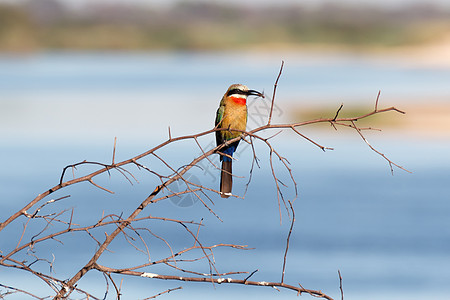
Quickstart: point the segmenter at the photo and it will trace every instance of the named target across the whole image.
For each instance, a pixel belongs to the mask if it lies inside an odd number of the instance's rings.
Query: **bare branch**
[[[283,283],[277,282],[251,281],[243,279],[223,278],[199,277],[187,277],[168,275],[162,275],[153,273],[137,272],[131,271],[127,271],[120,274],[145,277],[146,278],[167,280],[171,280],[191,282],[207,282],[219,284],[240,284],[254,286],[263,286],[275,288],[275,287],[280,288],[296,291],[298,294],[307,293],[316,297],[332,300],[334,299],[320,291],[312,290],[294,286]]]
[[[126,160],[116,162],[117,137],[114,141],[111,164],[84,160],[63,168],[58,184],[38,195],[21,209],[0,224],[0,232],[15,220],[25,217],[15,248],[11,250],[0,249],[0,267],[11,268],[29,273],[54,290],[54,299],[67,299],[74,291],[89,299],[99,299],[78,287],[80,279],[93,270],[105,276],[105,299],[112,284],[118,300],[121,298],[123,277],[136,276],[143,278],[219,284],[237,284],[272,287],[277,290],[284,289],[295,291],[299,294],[306,293],[314,297],[333,299],[320,291],[306,289],[299,285],[285,284],[288,252],[295,221],[293,202],[298,198],[297,186],[290,161],[274,146],[279,134],[284,131],[293,131],[300,140],[305,140],[324,151],[333,149],[322,145],[302,133],[300,127],[318,124],[331,124],[335,129],[342,127],[354,129],[370,149],[387,161],[392,173],[395,167],[409,172],[372,146],[364,136],[365,130],[378,130],[371,127],[358,127],[356,121],[381,113],[392,112],[405,113],[394,107],[379,109],[379,91],[376,99],[374,110],[359,116],[341,118],[342,103],[333,117],[285,124],[271,124],[278,83],[285,65],[283,60],[275,83],[267,123],[251,130],[238,130],[231,128],[214,128],[191,135],[173,137],[168,126],[168,139],[153,148]],[[253,281],[249,280],[256,272],[230,270],[220,272],[216,267],[215,255],[221,247],[230,250],[250,250],[249,246],[224,243],[210,245],[201,238],[200,229],[206,228],[202,218],[197,222],[141,214],[144,209],[161,201],[176,197],[189,195],[203,204],[204,208],[223,222],[213,209],[215,198],[219,193],[217,189],[197,183],[189,177],[188,171],[195,167],[205,171],[203,163],[219,171],[211,155],[231,156],[221,152],[225,146],[243,139],[252,149],[252,162],[244,196],[232,195],[243,200],[251,181],[255,165],[260,167],[256,143],[261,143],[269,153],[268,162],[277,195],[281,225],[283,204],[290,222],[285,244],[280,282]],[[102,213],[100,217],[86,223],[78,222],[73,208],[57,209],[58,205],[51,205],[70,196],[66,196],[44,202],[47,196],[61,189],[80,183],[88,183],[111,194],[115,192],[96,183],[98,176],[104,173],[114,176],[116,170],[120,178],[132,184],[139,183],[137,171],[150,175],[158,184],[150,187],[154,190],[140,200],[134,210],[127,207],[128,217],[123,217],[122,213],[114,214]],[[80,267],[70,279],[58,279],[53,271],[55,256],[40,255],[38,245],[53,241],[62,244],[64,235],[82,232],[97,247],[88,260],[79,263]],[[98,264],[105,251],[113,252],[113,241],[123,238],[127,247],[145,259],[119,269]],[[179,142],[191,143],[200,150],[200,154],[183,164],[175,166],[161,151],[167,146]],[[173,243],[173,237],[159,234],[153,222],[174,223],[183,228],[177,231],[190,239],[188,244],[180,247]],[[223,130],[241,132],[240,136],[215,146],[202,146],[199,139]],[[156,162],[161,168],[147,167],[142,161],[143,157]],[[36,271],[37,265],[45,263],[50,269],[48,274]],[[166,252],[155,260],[153,249],[161,246]],[[164,275],[146,272],[157,264]],[[151,299],[182,288],[180,286],[147,298]],[[82,175],[78,174],[88,166],[95,167],[95,171]],[[338,270],[340,284],[341,300],[343,300],[342,276]],[[171,183],[183,184],[184,191],[178,191]],[[206,270],[189,267],[196,263],[202,265]],[[22,290],[6,287],[15,293],[27,293]],[[72,178],[68,181],[65,174],[72,169]],[[231,278],[243,275],[250,274],[244,279]],[[116,275],[123,275],[119,285]],[[175,276],[180,273],[191,277]],[[243,178],[232,173],[235,178]],[[42,299],[31,294],[33,298]],[[283,169],[280,175],[279,166]]]
[[[279,73],[277,77],[275,82],[273,91],[272,100],[269,116],[267,125],[270,125],[272,117],[274,104],[275,100],[276,91],[278,84],[279,79],[281,76],[284,65],[284,61],[282,61]]]

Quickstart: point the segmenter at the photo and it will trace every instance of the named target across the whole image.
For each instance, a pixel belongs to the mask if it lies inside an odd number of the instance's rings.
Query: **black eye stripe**
[[[245,91],[238,89],[230,89],[232,90],[228,91],[227,96],[229,96],[235,94],[240,94],[245,95],[249,94]]]

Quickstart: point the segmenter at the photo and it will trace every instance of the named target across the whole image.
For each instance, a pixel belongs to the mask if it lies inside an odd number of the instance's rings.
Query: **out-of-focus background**
[[[239,82],[270,95],[282,60],[285,66],[278,88],[274,121],[288,122],[333,116],[340,104],[344,104],[342,115],[363,114],[373,108],[377,94],[381,89],[379,107],[396,106],[407,114],[386,113],[363,123],[383,130],[366,132],[366,136],[372,145],[413,174],[395,168],[393,176],[386,161],[369,149],[354,131],[324,126],[305,127],[302,132],[319,143],[335,149],[324,153],[310,143],[292,134],[279,135],[274,142],[291,163],[300,196],[295,202],[297,218],[288,259],[286,281],[323,291],[339,299],[338,269],[342,272],[345,296],[351,299],[445,299],[450,291],[450,6],[448,1],[233,1],[93,1],[47,0],[7,1],[0,1],[0,216],[2,221],[43,191],[57,184],[63,166],[83,160],[110,162],[114,137],[118,137],[116,161],[139,154],[167,138],[169,125],[173,136],[195,133],[212,128],[218,102],[229,84]],[[169,202],[159,213],[198,220],[205,217],[205,240],[247,244],[256,250],[215,257],[221,270],[259,270],[254,280],[278,281],[289,222],[286,216],[280,226],[277,200],[269,166],[263,163],[255,173],[245,200],[215,198],[215,210],[225,222],[219,222],[198,203],[183,205]],[[129,209],[122,201],[140,201],[158,181],[147,179],[134,186],[128,186],[124,179],[114,177],[105,183],[117,193],[112,198],[84,184],[71,190],[67,205],[75,208],[81,219],[94,207],[109,213],[120,213]],[[203,297],[272,299],[292,297],[292,293],[241,287],[187,284],[179,294],[188,299]],[[144,298],[178,285],[172,282],[147,282],[125,279],[123,294]],[[252,150],[241,146],[234,172],[246,178],[235,181],[234,191],[242,196],[247,182]],[[181,166],[201,152],[194,144],[182,144],[164,153],[166,159]],[[265,100],[249,99],[249,127],[262,125],[269,109]],[[23,273],[1,269],[0,283],[23,288],[32,286],[38,294],[45,296],[36,283],[23,285]],[[217,186],[218,172],[206,164],[194,175],[204,185]],[[20,220],[0,241],[1,246],[16,245],[21,227]],[[72,277],[75,267],[66,260],[59,263],[56,255],[54,272]],[[104,282],[91,281],[91,285],[103,296]],[[257,151],[262,159],[267,158],[267,149],[257,144]],[[201,141],[206,148],[215,139],[211,136]],[[50,245],[42,253],[57,250]],[[85,246],[87,255],[94,248]]]

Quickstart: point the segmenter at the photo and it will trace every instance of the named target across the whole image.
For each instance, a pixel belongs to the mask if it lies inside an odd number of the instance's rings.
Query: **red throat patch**
[[[236,97],[230,97],[231,100],[235,103],[239,105],[246,105],[246,98]]]

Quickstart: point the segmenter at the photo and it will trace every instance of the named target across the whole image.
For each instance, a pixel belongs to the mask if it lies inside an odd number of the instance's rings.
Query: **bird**
[[[227,90],[220,102],[220,105],[216,113],[215,128],[222,129],[228,129],[216,131],[216,145],[218,146],[223,144],[227,141],[239,137],[242,133],[241,131],[245,131],[247,123],[247,107],[246,103],[247,97],[252,95],[264,98],[264,94],[255,90],[250,90],[246,85],[240,84],[232,84]],[[222,164],[221,168],[220,187],[220,194],[222,198],[229,198],[232,194],[232,157],[238,146],[240,140],[238,140],[226,145],[218,150]],[[240,131],[233,131],[232,129],[240,130]]]

